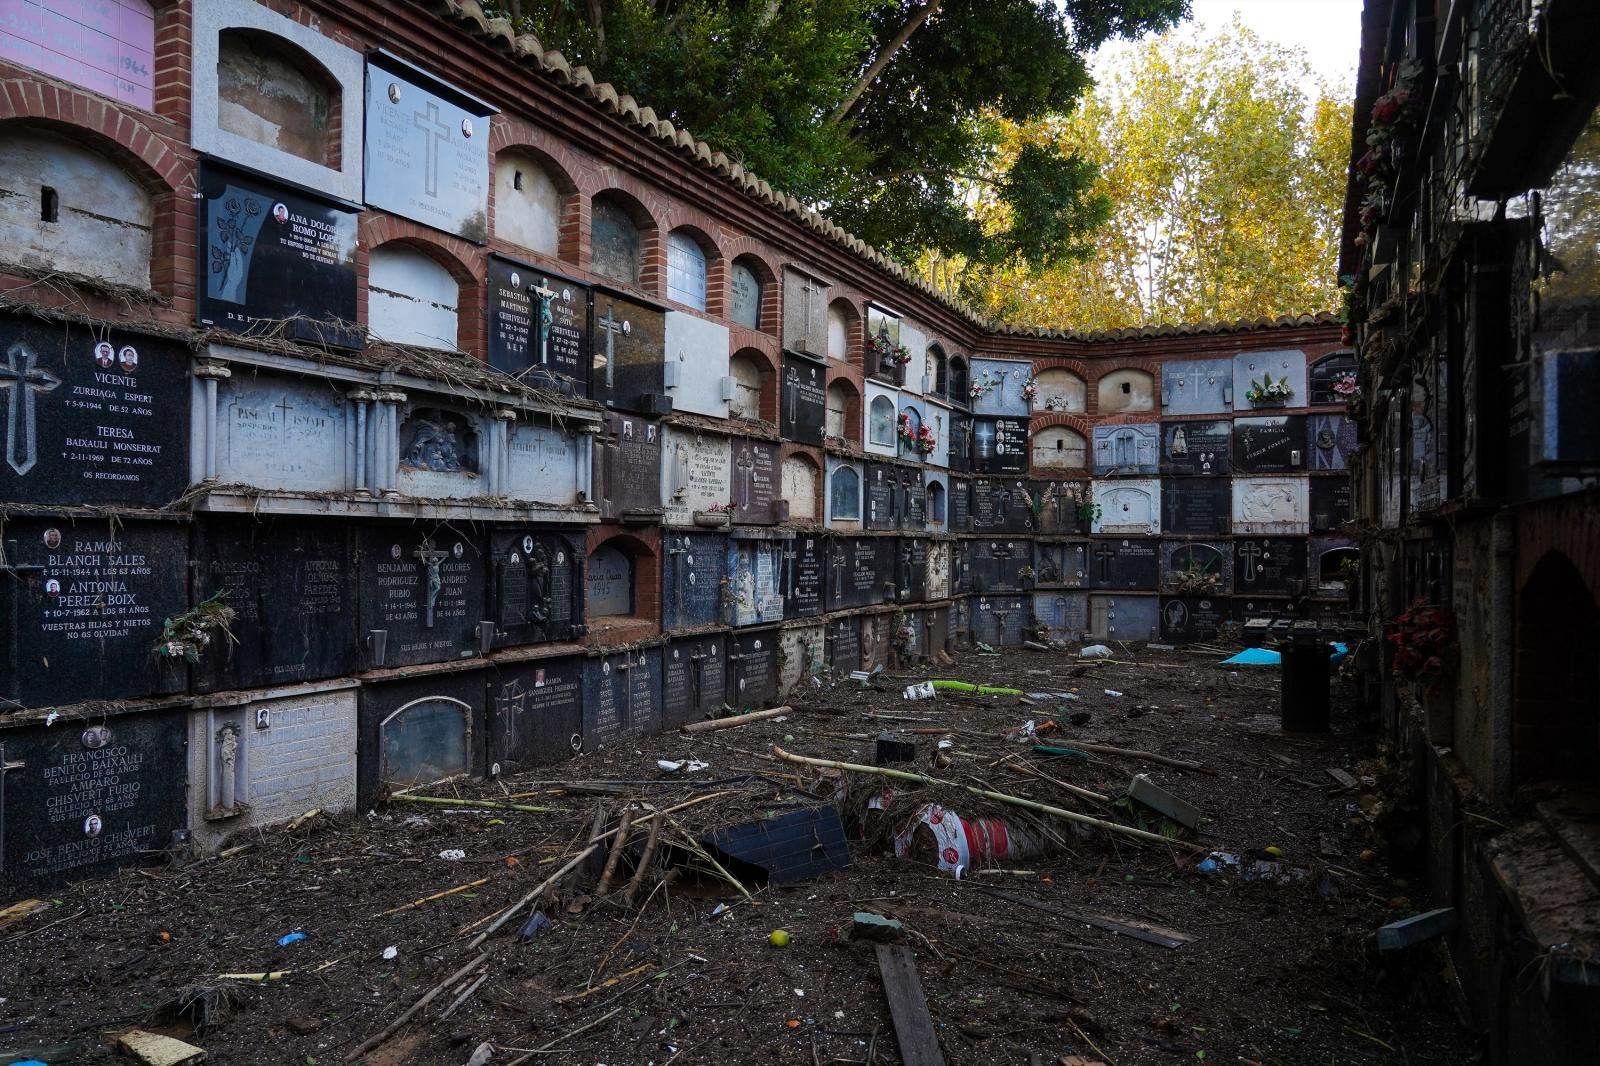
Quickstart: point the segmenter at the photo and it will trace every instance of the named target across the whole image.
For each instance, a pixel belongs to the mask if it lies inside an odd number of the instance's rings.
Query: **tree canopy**
[[[1104,198],[1091,193],[1097,170],[1080,158],[1044,148],[1015,152],[1006,171],[996,167],[1007,128],[1068,112],[1091,84],[1083,56],[1106,41],[1165,29],[1188,15],[1189,0],[585,0],[499,0],[494,6],[541,40],[708,142],[779,188],[822,211],[853,234],[908,263],[926,249],[982,265],[1024,261],[1044,267],[1087,252],[1087,237],[1109,214]],[[1005,211],[986,222],[971,211],[977,189]]]
[[[1296,313],[1338,307],[1337,255],[1350,129],[1346,94],[1324,84],[1308,95],[1309,72],[1303,53],[1263,40],[1236,21],[1220,33],[1194,40],[1168,34],[1144,40],[1119,59],[1073,113],[1007,125],[998,167],[1015,178],[1040,152],[1090,163],[1098,172],[1082,195],[1109,203],[1110,222],[1091,236],[1092,252],[1085,260],[1051,264],[971,262],[926,254],[922,267],[948,291],[998,319],[1023,324],[1091,330],[1146,324],[1217,321]],[[975,212],[994,233],[1016,228],[1005,200],[985,195]]]

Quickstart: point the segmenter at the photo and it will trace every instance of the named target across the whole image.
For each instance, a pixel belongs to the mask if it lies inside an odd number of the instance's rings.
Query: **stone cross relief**
[[[51,392],[62,383],[58,377],[36,366],[37,354],[21,343],[15,343],[8,348],[6,365],[0,367],[0,390],[8,391],[6,449],[7,462],[18,475],[25,475],[38,463],[36,395]]]
[[[756,464],[753,455],[753,449],[746,443],[735,463],[741,474],[742,489],[741,504],[746,508],[753,506],[753,472]]]
[[[1262,545],[1254,541],[1245,541],[1238,546],[1238,551],[1244,562],[1243,580],[1248,583],[1254,583],[1257,579],[1259,561],[1268,556]]]
[[[797,396],[800,384],[798,371],[796,367],[790,365],[786,381],[788,396],[788,420],[793,424],[797,418]]]
[[[614,345],[616,335],[630,331],[631,325],[628,320],[615,318],[613,303],[607,302],[605,317],[596,323],[605,336],[605,382],[608,390],[614,387],[615,350]]]
[[[439,195],[440,146],[450,140],[451,128],[440,116],[438,103],[431,100],[426,103],[425,108],[414,113],[413,129],[424,133],[424,186],[426,195],[433,199]]]
[[[450,553],[446,551],[433,549],[432,540],[425,540],[413,553],[413,557],[427,568],[427,588],[425,610],[425,627],[429,629],[434,627],[436,602],[442,587],[440,568],[443,561]]]

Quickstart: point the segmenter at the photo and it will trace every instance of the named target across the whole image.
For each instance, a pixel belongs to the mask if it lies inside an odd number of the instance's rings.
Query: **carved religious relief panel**
[[[403,494],[424,498],[466,498],[486,494],[487,489],[483,475],[486,458],[484,421],[478,416],[449,408],[417,404],[411,406],[399,427],[398,442],[399,468],[398,485]]]
[[[1096,426],[1093,431],[1094,449],[1094,474],[1099,475],[1154,474],[1159,470],[1160,427],[1153,423]]]
[[[1236,477],[1233,481],[1232,529],[1235,534],[1306,534],[1309,530],[1308,479],[1301,477]]]
[[[581,532],[563,533],[529,527],[525,529],[497,529],[490,534],[490,616],[494,620],[496,646],[505,646],[570,640],[584,634],[584,544]]]

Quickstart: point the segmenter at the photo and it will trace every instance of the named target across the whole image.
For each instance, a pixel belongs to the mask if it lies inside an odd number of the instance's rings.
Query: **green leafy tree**
[[[501,9],[544,42],[720,149],[774,185],[816,207],[859,237],[908,262],[927,249],[980,264],[1022,259],[1043,265],[1070,259],[1087,250],[1086,238],[1109,214],[1104,199],[1091,192],[1096,170],[1083,160],[1047,150],[1025,153],[1004,173],[996,167],[1007,126],[1069,111],[1091,84],[1083,56],[1107,40],[1167,28],[1188,15],[1187,0],[588,0],[501,0]],[[1005,226],[985,225],[971,211],[979,192],[1008,206]]]
[[[1324,85],[1308,96],[1309,72],[1303,53],[1263,40],[1237,22],[1212,36],[1185,41],[1170,33],[1139,43],[1069,115],[1008,126],[997,166],[1003,175],[1027,168],[1029,156],[1045,151],[1095,164],[1099,172],[1082,196],[1111,204],[1111,221],[1091,236],[1091,254],[1078,261],[985,263],[925,257],[921,268],[948,290],[1005,322],[1089,330],[1145,324],[1234,320],[1338,307],[1337,252],[1349,146],[1349,114],[1343,93]],[[985,195],[974,212],[993,233],[1016,228],[1010,203]]]

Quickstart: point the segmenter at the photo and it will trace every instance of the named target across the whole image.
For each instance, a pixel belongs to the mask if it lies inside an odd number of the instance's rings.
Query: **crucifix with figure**
[[[0,390],[8,391],[6,453],[8,463],[18,475],[26,475],[38,461],[36,395],[51,392],[61,384],[61,379],[36,366],[37,354],[19,342],[8,348],[6,365],[0,366]]]
[[[551,303],[557,293],[551,289],[547,278],[542,278],[539,286],[530,290],[530,295],[538,301],[538,344],[539,348],[538,363],[541,367],[549,364],[549,343],[553,321]]]
[[[751,445],[745,444],[742,449],[735,465],[741,473],[742,491],[740,503],[745,509],[753,506],[753,473],[756,465]]]
[[[451,126],[441,118],[438,103],[429,99],[423,109],[414,113],[413,129],[424,133],[424,191],[429,198],[436,198],[439,194],[440,146],[448,142],[451,134]]]
[[[615,318],[614,305],[608,302],[605,317],[597,322],[605,338],[605,384],[608,391],[614,387],[615,345],[615,338],[626,330],[628,320]]]
[[[434,628],[436,602],[442,589],[441,564],[449,555],[448,551],[434,549],[431,540],[425,540],[413,553],[413,557],[427,568],[427,587],[425,607],[425,628]]]

